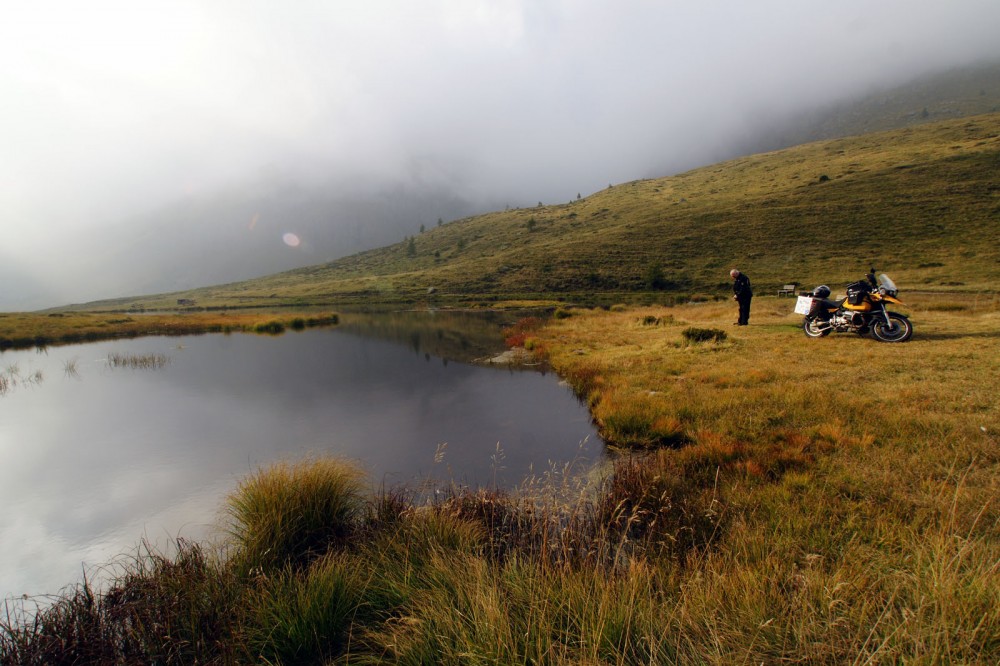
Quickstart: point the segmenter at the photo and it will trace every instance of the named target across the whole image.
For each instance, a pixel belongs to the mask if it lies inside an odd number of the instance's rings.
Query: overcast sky
[[[713,162],[763,118],[823,104],[923,73],[1000,56],[1000,2],[996,0],[439,0],[151,1],[138,0],[0,0],[0,278],[30,270],[55,284],[87,278],[63,275],[57,268],[102,242],[108,225],[173,202],[249,182],[402,182],[454,191],[472,201],[509,201],[512,205],[568,200],[614,183]]]

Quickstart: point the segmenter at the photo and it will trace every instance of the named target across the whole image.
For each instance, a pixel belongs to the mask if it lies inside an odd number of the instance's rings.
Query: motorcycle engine
[[[830,322],[836,330],[841,332],[850,331],[855,331],[861,328],[864,324],[864,318],[862,314],[857,312],[849,312],[845,313],[840,313],[835,315],[831,318]]]

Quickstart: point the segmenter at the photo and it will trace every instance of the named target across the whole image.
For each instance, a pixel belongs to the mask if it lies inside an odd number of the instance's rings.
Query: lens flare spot
[[[291,232],[286,232],[282,238],[284,243],[288,246],[294,248],[299,247],[301,243],[301,239],[295,234]]]

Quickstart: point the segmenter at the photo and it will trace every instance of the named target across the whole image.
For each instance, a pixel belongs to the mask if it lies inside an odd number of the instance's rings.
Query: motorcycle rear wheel
[[[871,335],[877,340],[883,342],[905,342],[911,338],[913,331],[912,324],[905,316],[895,313],[888,313],[891,326],[881,319],[876,319],[872,322],[871,331]]]
[[[824,323],[817,319],[807,317],[803,321],[802,327],[805,335],[811,338],[817,338],[826,336],[830,334],[833,328],[829,326],[821,328],[816,325]]]

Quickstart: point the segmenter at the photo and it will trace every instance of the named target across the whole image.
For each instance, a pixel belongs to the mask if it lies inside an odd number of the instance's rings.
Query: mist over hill
[[[895,86],[870,91],[827,106],[808,109],[769,125],[765,123],[742,148],[747,154],[779,149],[819,140],[839,138],[913,126],[944,120],[1000,111],[1000,60],[932,72]]]
[[[110,230],[109,242],[100,254],[91,258],[94,274],[105,273],[106,289],[127,293],[190,289],[200,286],[247,279],[307,265],[323,263],[367,249],[393,243],[442,222],[479,212],[475,206],[454,193],[430,187],[390,186],[348,187],[334,184],[327,188],[282,182],[237,188],[180,201],[137,219],[126,220]]]
[[[6,287],[0,292],[0,310],[30,310],[71,302],[188,290],[203,286],[239,281],[324,263],[398,242],[440,224],[475,214],[537,205],[538,201],[523,195],[505,197],[468,187],[460,172],[449,172],[431,158],[413,163],[406,174],[378,174],[350,179],[319,173],[304,178],[276,169],[262,171],[254,180],[192,193],[151,210],[138,212],[52,243],[83,249],[61,260],[80,279],[68,281],[36,258],[0,248],[0,277]],[[661,167],[644,175],[655,178],[708,163],[812,141],[909,126],[1000,109],[1000,63],[986,63],[922,76],[903,85],[874,91],[827,107],[799,112],[792,116],[748,117],[745,133],[722,146],[707,142],[700,153],[678,154],[665,147]],[[590,192],[567,192],[563,202]]]

